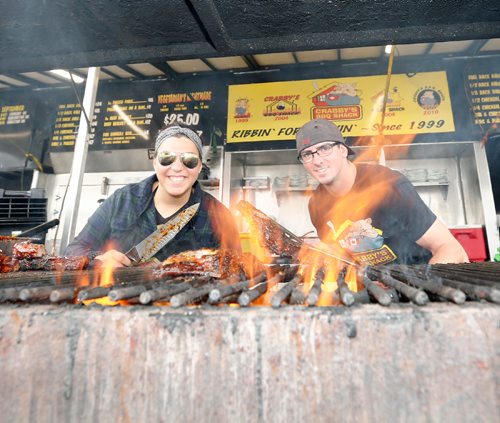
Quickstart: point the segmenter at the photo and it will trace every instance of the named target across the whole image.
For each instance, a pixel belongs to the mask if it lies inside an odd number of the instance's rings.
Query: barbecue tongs
[[[351,261],[347,259],[335,254],[317,247],[312,246],[304,242],[304,240],[293,233],[284,227],[279,224],[275,222],[275,224],[281,228],[286,236],[298,247],[302,249],[307,249],[332,258],[336,259],[352,266],[357,266],[357,263]]]
[[[357,266],[357,263],[351,261],[338,255],[310,245],[304,242],[304,240],[293,233],[272,219],[272,225],[273,225],[281,230],[283,234],[287,237],[291,244],[293,244],[299,249],[307,249],[343,262],[352,266]],[[239,210],[249,210],[253,213],[258,216],[262,219],[267,221],[271,220],[267,215],[260,210],[256,208],[250,203],[242,199],[238,205]]]

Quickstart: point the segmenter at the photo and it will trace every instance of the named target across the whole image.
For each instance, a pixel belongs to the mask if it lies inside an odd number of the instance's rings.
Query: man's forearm
[[[429,264],[444,263],[460,263],[469,262],[468,256],[461,246],[452,245],[444,244],[434,252],[432,257],[429,262]]]

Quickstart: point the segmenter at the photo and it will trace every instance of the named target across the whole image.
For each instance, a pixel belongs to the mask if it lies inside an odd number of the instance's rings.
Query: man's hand
[[[109,250],[103,254],[95,257],[95,259],[100,261],[102,264],[102,266],[115,268],[120,267],[130,266],[132,263],[128,257],[124,254],[116,250]]]

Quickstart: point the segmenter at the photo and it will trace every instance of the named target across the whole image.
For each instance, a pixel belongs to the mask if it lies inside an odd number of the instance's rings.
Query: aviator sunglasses
[[[164,166],[168,166],[174,163],[178,155],[179,155],[182,164],[189,169],[193,169],[197,167],[200,159],[196,154],[188,152],[180,153],[173,152],[169,151],[163,151],[157,154],[157,158],[160,165]]]

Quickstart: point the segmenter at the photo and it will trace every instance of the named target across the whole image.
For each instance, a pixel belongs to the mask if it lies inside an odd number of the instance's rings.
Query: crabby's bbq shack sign
[[[294,139],[296,132],[308,120],[322,118],[335,122],[340,128],[344,136],[372,136],[380,133],[380,126],[386,76],[373,76],[293,81],[238,85],[229,85],[227,143],[261,141],[286,140]],[[388,94],[383,132],[387,135],[450,132],[455,130],[447,80],[446,71],[411,74],[398,74],[392,76]]]

